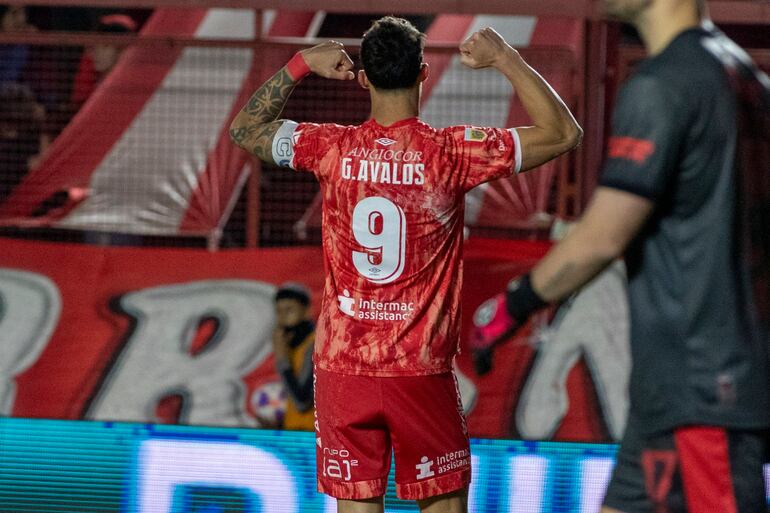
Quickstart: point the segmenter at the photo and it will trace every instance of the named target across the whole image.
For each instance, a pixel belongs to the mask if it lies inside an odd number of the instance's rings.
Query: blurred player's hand
[[[511,337],[519,328],[525,324],[533,313],[548,305],[533,289],[529,273],[509,282],[506,292],[497,295],[483,303],[479,306],[474,314],[473,321],[474,326],[470,342],[476,372],[480,375],[486,374],[492,367],[493,350],[495,346]]]
[[[483,375],[491,371],[494,347],[515,333],[520,326],[519,322],[510,315],[507,308],[507,293],[501,293],[482,303],[476,310],[473,317],[473,329],[470,340],[470,346],[475,369],[478,375]]]
[[[516,53],[516,50],[509,45],[497,31],[488,27],[474,33],[460,45],[461,63],[473,69],[479,69],[494,66],[507,54]]]
[[[328,41],[307,49],[305,49],[300,52],[311,71],[323,77],[332,79],[343,80],[351,80],[356,77],[353,71],[353,62],[345,50],[343,44],[335,41]]]

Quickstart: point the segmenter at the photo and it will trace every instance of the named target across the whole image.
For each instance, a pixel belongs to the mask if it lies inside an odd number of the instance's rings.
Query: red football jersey
[[[319,180],[323,199],[323,249],[327,276],[316,335],[316,365],[325,370],[342,373],[387,376],[432,374],[449,371],[458,348],[460,332],[460,303],[465,193],[482,182],[510,175],[521,166],[521,150],[515,130],[461,126],[436,129],[413,117],[384,128],[372,119],[359,126],[300,123],[293,133],[294,149],[290,167],[313,172]]]

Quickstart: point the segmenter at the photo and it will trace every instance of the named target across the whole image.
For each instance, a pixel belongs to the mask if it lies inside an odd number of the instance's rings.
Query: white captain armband
[[[272,146],[272,156],[273,160],[278,166],[294,168],[294,148],[297,136],[300,134],[296,132],[299,123],[292,121],[284,121],[274,136]]]

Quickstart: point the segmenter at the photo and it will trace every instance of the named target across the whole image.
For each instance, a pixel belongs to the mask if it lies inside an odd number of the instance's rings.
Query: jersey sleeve
[[[329,152],[330,148],[337,144],[341,131],[341,126],[332,124],[300,123],[293,126],[291,132],[283,135],[285,144],[290,145],[289,154],[284,161],[287,166],[299,171],[309,171],[320,177],[323,173],[321,161]],[[276,134],[276,140],[277,140],[279,134]]]
[[[600,181],[601,185],[626,191],[655,201],[664,193],[677,171],[678,156],[684,140],[688,116],[683,100],[675,97],[672,90],[653,77],[647,76],[637,76],[624,86],[618,98],[618,103],[613,117],[612,132],[608,142],[606,162]]]
[[[521,165],[521,149],[518,134],[515,129],[486,128],[462,126],[456,126],[449,129],[452,135],[455,163],[464,189],[469,190],[478,185],[492,180],[508,176],[515,172],[519,172]]]

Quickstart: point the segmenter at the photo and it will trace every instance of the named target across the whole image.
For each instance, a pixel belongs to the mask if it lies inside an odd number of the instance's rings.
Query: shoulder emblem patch
[[[632,161],[639,165],[645,164],[649,157],[655,153],[655,142],[651,140],[632,138],[633,137],[612,136],[608,142],[608,158],[624,159]]]
[[[483,131],[478,129],[472,128],[466,128],[464,135],[464,140],[470,142],[484,142],[487,138],[487,134]]]

